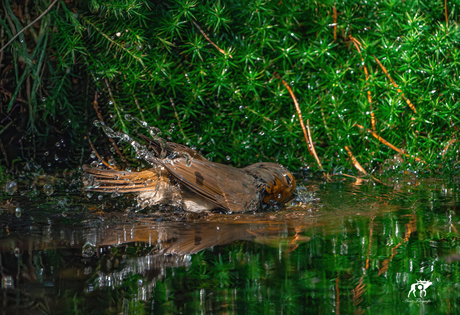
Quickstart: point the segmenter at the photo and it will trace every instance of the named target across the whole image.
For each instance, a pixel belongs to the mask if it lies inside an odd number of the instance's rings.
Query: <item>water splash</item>
[[[151,152],[146,145],[142,145],[125,133],[115,131],[100,121],[96,120],[94,122],[95,126],[103,129],[107,136],[111,138],[119,138],[121,141],[129,143],[134,149],[138,158],[141,158],[153,166],[157,166],[159,159],[172,164],[174,159],[184,155],[186,162],[186,166],[189,167],[193,164],[193,159],[189,154],[175,151],[168,156],[166,148],[167,141],[160,137],[161,131],[157,128],[148,126],[146,122],[134,117],[127,115],[124,117],[129,121],[135,121],[142,127],[148,128],[151,136],[153,140],[159,143],[161,150],[158,157],[155,152]]]
[[[134,120],[136,122],[143,128],[147,129],[152,139],[160,144],[161,151],[160,156],[161,159],[164,159],[166,156],[166,152],[165,148],[167,143],[167,141],[161,137],[162,133],[160,129],[155,127],[152,127],[147,124],[147,122],[141,120],[126,113],[125,118],[125,119],[130,122]]]
[[[103,122],[97,120],[93,122],[95,126],[103,129],[107,136],[111,138],[119,138],[121,141],[129,143],[135,150],[138,157],[143,159],[152,165],[156,165],[157,159],[154,153],[149,151],[145,145],[141,145],[136,141],[126,134],[121,132],[117,132],[112,129],[104,124]]]
[[[191,154],[185,153],[183,153],[184,158],[185,156],[186,161],[186,165],[187,167],[191,167],[193,163],[193,158],[189,155]]]
[[[12,195],[17,191],[18,187],[18,183],[12,180],[8,180],[5,185],[5,192],[9,194],[10,195]]]

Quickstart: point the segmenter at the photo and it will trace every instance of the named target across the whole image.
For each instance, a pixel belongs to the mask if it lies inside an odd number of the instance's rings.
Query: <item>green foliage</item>
[[[92,104],[95,88],[100,94],[99,105],[108,125],[125,132],[133,128],[125,121],[124,114],[131,114],[162,130],[167,139],[194,147],[211,159],[240,166],[260,161],[274,161],[296,168],[316,165],[309,153],[294,105],[289,93],[276,74],[280,75],[291,87],[298,101],[305,122],[309,121],[316,149],[325,169],[353,168],[344,146],[349,146],[367,171],[395,170],[433,171],[444,165],[449,173],[458,167],[458,144],[456,140],[459,121],[459,51],[458,4],[448,1],[449,22],[445,22],[443,1],[300,1],[200,1],[182,0],[165,2],[128,0],[114,2],[85,0],[75,3],[61,3],[43,18],[32,55],[28,51],[33,33],[26,33],[6,50],[5,59],[15,65],[10,85],[17,87],[2,108],[7,112],[24,92],[27,78],[32,77],[28,109],[29,119],[27,133],[47,138],[46,126],[58,126],[71,134],[81,160],[84,134],[88,130],[100,136],[100,130],[91,129],[91,123],[96,117]],[[376,118],[376,133],[411,156],[394,162],[395,152],[355,125],[371,129],[371,105]],[[8,3],[3,9],[9,23],[1,22],[9,39],[13,33],[12,26],[23,27]],[[372,56],[379,59],[405,96],[396,89]],[[363,60],[350,39],[350,35],[359,40]],[[334,5],[337,10],[337,40],[334,41]],[[37,15],[49,4],[45,1],[34,7]],[[416,114],[407,106],[406,98],[416,106]],[[199,28],[203,30],[218,49],[207,40]],[[364,64],[370,73],[367,82],[364,72]],[[414,157],[422,158],[427,164],[416,162]],[[372,97],[372,105],[368,100],[368,90]],[[76,89],[74,81],[82,85]],[[450,148],[442,153],[450,141]]]

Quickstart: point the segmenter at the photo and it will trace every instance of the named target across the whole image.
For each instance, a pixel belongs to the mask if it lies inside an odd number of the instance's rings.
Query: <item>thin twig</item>
[[[426,164],[426,162],[417,157],[411,156],[403,152],[404,151],[400,149],[393,145],[383,138],[381,137],[375,132],[369,129],[366,129],[362,126],[358,124],[355,124],[357,127],[370,133],[378,140],[382,143],[401,154],[415,159],[415,160],[424,164]]]
[[[353,178],[358,181],[359,180],[369,181],[368,180],[368,179],[363,178],[350,175],[346,174],[342,174],[336,173],[334,174],[328,175],[329,177],[336,176],[341,176]]]
[[[367,68],[364,62],[363,56],[362,56],[360,48],[362,45],[359,41],[350,35],[349,37],[354,44],[360,55],[362,62],[365,74],[366,82],[368,89],[367,93],[368,95],[368,100],[370,108],[371,120],[372,128],[375,132],[376,129],[375,124],[375,116],[373,110],[371,93],[370,90],[369,77]]]
[[[365,170],[357,160],[352,153],[352,152],[348,146],[345,146],[345,149],[350,157],[352,161],[352,162],[356,169],[365,175],[367,175],[367,172]]]
[[[104,123],[104,119],[98,106],[97,96],[97,92],[95,92],[95,97],[93,102],[93,106],[100,121]],[[113,138],[108,137],[110,138],[108,138],[115,150],[118,155],[126,165],[127,164],[129,163],[127,161],[119,149]]]
[[[442,157],[444,158],[445,155],[450,146],[451,145],[456,142],[458,142],[458,140],[456,139],[451,139],[446,146],[442,152]]]
[[[172,107],[173,107],[176,119],[177,119],[179,128],[184,138],[184,140],[187,139],[187,138],[183,130],[180,119],[179,118],[175,105],[175,104],[172,98],[170,96],[170,100]]]
[[[310,155],[314,156],[313,155],[308,137],[307,131],[303,121],[302,114],[297,100],[292,90],[288,84],[277,74],[275,72],[275,75],[277,78],[282,80],[282,82],[288,90],[292,99],[293,99],[296,110],[299,117],[300,124],[303,131],[306,142],[308,146],[308,148]]]
[[[276,73],[275,72],[275,77],[282,80],[282,82],[285,86],[290,94],[291,98],[293,99],[294,103],[299,119],[304,135],[308,148],[310,155],[314,156],[321,170],[322,169],[323,169],[318,157],[315,151],[314,147],[313,142],[310,141],[311,137],[308,136],[308,132],[303,121],[301,110],[297,100],[292,90],[288,84]]]
[[[313,144],[313,140],[312,140],[310,128],[309,123],[309,119],[307,119],[307,132],[309,140],[309,142],[311,145],[311,150],[321,170],[322,169],[323,169],[322,165],[319,159],[314,146]]]
[[[105,79],[105,82],[108,89],[109,94],[114,106],[120,121],[124,129],[126,129],[126,127],[122,118],[121,114],[114,98],[108,81],[106,77]]]
[[[145,121],[145,118],[143,114],[138,101],[135,94],[133,92],[133,95],[134,101],[138,109],[142,120]],[[127,81],[127,79],[126,75],[124,75],[125,81]]]
[[[446,28],[448,34],[448,15],[447,4],[447,0],[445,0],[445,12]]]
[[[225,55],[227,55],[226,53],[223,49],[219,48],[216,44],[211,41],[211,40],[200,27],[193,19],[192,21],[193,23],[198,29],[201,33],[206,39],[209,43],[210,43],[221,53]],[[233,58],[231,54],[228,54],[229,57],[232,58]]]
[[[450,122],[452,127],[458,132],[460,132],[460,129],[456,126],[452,120],[452,118],[450,118]]]
[[[29,23],[26,27],[21,30],[5,45],[0,48],[0,52],[1,52],[10,44],[21,34],[26,30],[29,28],[38,21],[45,15],[49,12],[54,5],[54,4],[58,2],[58,0],[54,0],[46,10],[38,17],[33,22]]]
[[[14,122],[14,120],[11,120],[7,125],[0,130],[0,135],[8,129]]]
[[[335,6],[333,6],[333,17],[334,33],[334,42],[337,42],[337,10]]]
[[[335,288],[336,292],[336,297],[335,302],[336,310],[336,314],[340,314],[340,298],[339,281],[339,275],[338,277],[337,275]]]
[[[408,98],[405,97],[403,92],[402,91],[393,79],[392,79],[387,70],[379,60],[373,55],[373,57],[390,80],[399,93],[401,93],[403,99],[405,99],[407,104],[414,113],[417,113],[415,107]]]
[[[99,160],[101,160],[104,165],[114,170],[118,170],[119,169],[115,166],[112,166],[108,163],[101,157],[91,141],[89,136],[87,136],[87,138],[92,149],[95,154]]]

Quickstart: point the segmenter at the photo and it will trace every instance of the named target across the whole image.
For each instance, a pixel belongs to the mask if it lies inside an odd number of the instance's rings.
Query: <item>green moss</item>
[[[194,147],[213,160],[241,166],[260,161],[276,161],[292,168],[317,167],[314,158],[309,155],[293,102],[285,86],[275,76],[275,71],[290,85],[299,103],[304,120],[309,120],[317,152],[327,172],[337,167],[351,173],[353,167],[344,147],[348,145],[364,168],[371,172],[394,167],[398,170],[431,171],[439,169],[454,171],[458,163],[458,143],[454,141],[443,156],[447,143],[458,136],[459,48],[458,3],[448,2],[449,23],[446,27],[443,1],[320,1],[146,1],[128,0],[123,2],[91,1],[61,2],[43,18],[39,29],[31,27],[38,39],[35,44],[33,32],[25,32],[23,44],[18,40],[6,49],[3,62],[15,64],[5,88],[14,94],[13,100],[3,92],[2,120],[20,97],[28,100],[28,106],[22,105],[29,116],[28,126],[22,125],[24,136],[36,135],[24,159],[48,149],[47,135],[57,128],[73,141],[72,161],[76,166],[89,155],[80,148],[89,148],[82,139],[87,132],[92,130],[92,138],[104,136],[91,125],[96,116],[92,105],[95,89],[100,93],[99,105],[108,125],[126,132],[134,127],[123,119],[125,114],[131,114],[162,130],[171,140]],[[412,156],[424,159],[425,165],[403,155],[403,164],[390,164],[397,153],[354,125],[359,124],[372,129],[367,91],[371,92],[377,134]],[[1,12],[8,17],[2,24],[6,37],[11,38],[13,23],[19,28],[25,24],[12,12],[13,4],[8,2]],[[350,34],[362,44],[361,53],[370,76],[366,82],[361,56],[349,38]],[[398,92],[374,59],[374,55],[380,60],[403,93]],[[46,8],[48,3],[28,7],[30,14],[36,16]],[[337,41],[334,41],[333,5],[337,8]],[[197,27],[194,21],[221,50],[210,44]],[[406,97],[415,105],[416,114],[406,105]]]

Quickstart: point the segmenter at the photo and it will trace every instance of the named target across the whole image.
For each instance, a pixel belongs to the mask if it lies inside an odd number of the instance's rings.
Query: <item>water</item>
[[[11,197],[9,189],[0,200],[0,265],[2,289],[0,308],[3,314],[225,314],[396,314],[459,314],[458,286],[460,282],[459,256],[459,185],[457,180],[442,180],[407,178],[381,180],[386,184],[335,178],[328,180],[297,177],[298,184],[304,184],[306,188],[299,200],[279,212],[225,215],[221,214],[199,215],[158,209],[148,213],[126,212],[134,200],[128,196],[96,198],[77,193],[68,195],[55,183],[51,196],[39,188],[36,197],[21,196],[21,186]]]

